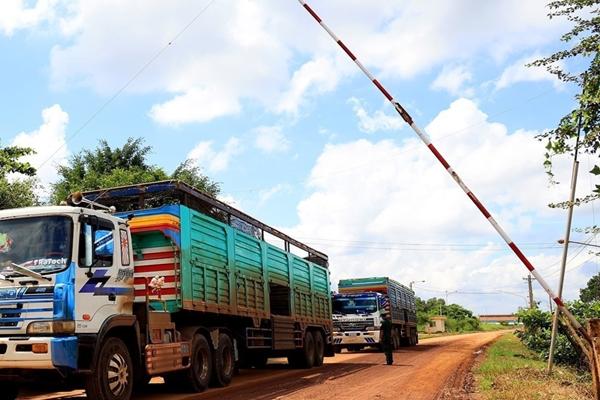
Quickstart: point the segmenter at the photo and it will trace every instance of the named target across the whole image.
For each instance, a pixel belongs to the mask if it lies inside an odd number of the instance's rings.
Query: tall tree
[[[546,142],[546,149],[544,166],[553,182],[552,157],[556,155],[574,153],[580,115],[582,138],[579,150],[596,156],[600,147],[600,14],[600,0],[558,0],[549,2],[549,18],[564,17],[573,24],[571,29],[562,35],[561,39],[567,47],[535,62],[529,66],[544,67],[562,81],[579,85],[581,94],[577,96],[577,106],[562,118],[557,127],[538,136],[539,139]],[[576,200],[576,204],[592,201],[600,197],[600,185],[595,185],[594,189],[585,196]],[[590,173],[594,175],[600,175],[600,167],[596,163]],[[568,202],[551,205],[551,207],[566,207]]]
[[[589,303],[596,301],[600,301],[600,274],[597,274],[590,279],[587,283],[586,287],[580,290],[580,299],[582,302]]]
[[[0,147],[0,209],[16,208],[21,207],[32,206],[38,203],[38,198],[35,192],[37,182],[35,178],[36,170],[32,167],[30,163],[22,161],[22,157],[33,154],[35,152],[30,148],[14,146],[7,147]],[[14,177],[8,178],[8,174],[16,174]]]
[[[213,196],[217,195],[220,190],[219,184],[202,174],[200,168],[194,165],[188,159],[178,166],[172,175],[167,174],[163,168],[148,163],[147,158],[152,150],[152,146],[145,146],[143,138],[128,138],[125,144],[121,147],[110,147],[107,141],[101,140],[97,148],[93,150],[83,150],[71,157],[68,164],[58,167],[59,181],[53,185],[52,202],[57,203],[67,198],[70,193],[77,191],[93,190],[102,188],[150,182],[159,180],[174,179],[179,179]]]

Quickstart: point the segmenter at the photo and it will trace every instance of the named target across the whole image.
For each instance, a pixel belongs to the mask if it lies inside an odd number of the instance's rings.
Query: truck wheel
[[[212,382],[214,386],[221,387],[227,386],[231,382],[234,372],[234,367],[235,363],[233,346],[231,338],[227,334],[221,333],[219,336],[219,342],[217,348],[214,353],[214,372]]]
[[[314,337],[314,346],[315,350],[314,357],[314,366],[322,366],[323,364],[324,355],[325,349],[325,345],[323,335],[320,331],[316,330],[312,334]]]
[[[208,341],[204,335],[198,333],[193,336],[192,344],[191,363],[190,367],[186,372],[187,383],[190,389],[195,392],[202,392],[207,388],[211,378],[213,366],[212,360],[211,349]]]
[[[127,347],[121,339],[114,337],[109,337],[102,345],[91,374],[86,379],[86,393],[88,398],[102,400],[128,400],[131,396],[133,385],[133,376],[132,362]]]
[[[310,368],[314,365],[315,357],[315,345],[313,337],[311,333],[307,331],[304,336],[304,342],[302,350],[296,350],[292,355],[288,356],[288,361],[291,366],[295,368]]]

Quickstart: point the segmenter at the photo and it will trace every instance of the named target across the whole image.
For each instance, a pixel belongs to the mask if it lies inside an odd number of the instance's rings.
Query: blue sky
[[[193,158],[209,176],[222,183],[222,199],[330,254],[333,280],[353,276],[390,275],[401,281],[427,280],[415,286],[420,297],[446,295],[480,313],[511,311],[525,302],[524,270],[468,200],[376,90],[295,0],[221,0],[200,2],[116,1],[11,0],[0,3],[0,138],[4,146],[13,143],[35,147],[38,153],[31,161],[40,168],[40,180],[46,186],[56,179],[56,166],[81,149],[94,147],[101,138],[119,146],[130,136],[144,138],[154,149],[150,161],[171,171],[186,158]],[[533,136],[553,126],[572,107],[575,88],[560,83],[543,70],[524,67],[525,63],[562,47],[558,39],[568,26],[561,20],[547,20],[544,1],[483,2],[471,0],[431,3],[412,1],[315,0],[310,4],[432,136],[434,143],[525,251],[554,286],[560,250],[555,241],[564,235],[565,212],[547,209],[547,202],[566,200],[567,184],[549,188],[542,166],[543,147]],[[576,298],[579,289],[598,269],[596,257],[575,247],[565,297]],[[576,210],[577,227],[595,224],[595,209],[590,206]],[[161,54],[122,92],[87,124],[105,103],[163,48]],[[570,164],[567,158],[557,160],[557,177],[568,183]],[[585,193],[593,183],[582,173],[579,193]],[[595,162],[582,156],[582,172]],[[575,232],[576,240],[595,240]]]

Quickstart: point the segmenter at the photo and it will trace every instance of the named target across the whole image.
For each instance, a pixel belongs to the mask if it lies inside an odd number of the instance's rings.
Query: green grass
[[[540,359],[526,348],[513,334],[506,334],[489,347],[484,360],[473,370],[476,383],[481,399],[488,400],[538,400],[586,400],[592,398],[591,381],[589,375],[570,369],[556,366],[552,376],[546,375],[546,361]]]

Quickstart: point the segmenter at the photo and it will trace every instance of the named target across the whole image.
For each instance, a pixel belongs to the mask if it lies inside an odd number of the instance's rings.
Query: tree
[[[544,166],[552,182],[555,182],[552,170],[552,156],[563,154],[573,154],[576,141],[580,115],[581,121],[582,140],[579,147],[583,152],[596,155],[600,147],[600,17],[600,0],[558,0],[548,3],[550,11],[549,18],[566,17],[573,25],[571,29],[561,37],[561,41],[567,44],[567,48],[556,52],[550,56],[537,60],[528,66],[546,67],[549,72],[557,76],[560,80],[578,85],[581,89],[581,94],[577,96],[578,105],[561,119],[557,127],[538,136],[539,139],[546,142],[546,149]],[[581,198],[576,199],[575,203],[579,204],[595,200],[600,196],[600,185],[596,185],[592,192]],[[590,172],[594,175],[600,175],[600,168],[596,163]],[[549,205],[553,207],[568,207],[568,202]],[[569,71],[575,66],[584,66],[580,71]]]
[[[600,273],[591,278],[587,283],[586,287],[580,290],[580,301],[586,303],[595,302],[593,301],[600,302]]]
[[[34,154],[34,151],[30,148],[14,146],[0,148],[0,209],[14,208],[32,206],[37,204],[39,200],[35,192],[37,182],[35,178],[36,170],[32,167],[30,163],[21,161],[22,156]],[[17,174],[9,179],[8,174]]]
[[[219,185],[201,173],[200,167],[194,166],[188,159],[178,166],[172,175],[167,174],[163,168],[148,163],[147,158],[152,150],[152,146],[146,146],[142,138],[128,138],[125,144],[121,147],[111,148],[106,140],[100,140],[98,147],[93,150],[83,150],[71,157],[68,164],[58,167],[59,181],[53,185],[52,202],[57,203],[67,198],[70,193],[77,191],[93,190],[102,188],[150,182],[159,180],[174,179],[179,179],[213,196],[217,195],[220,190]]]

